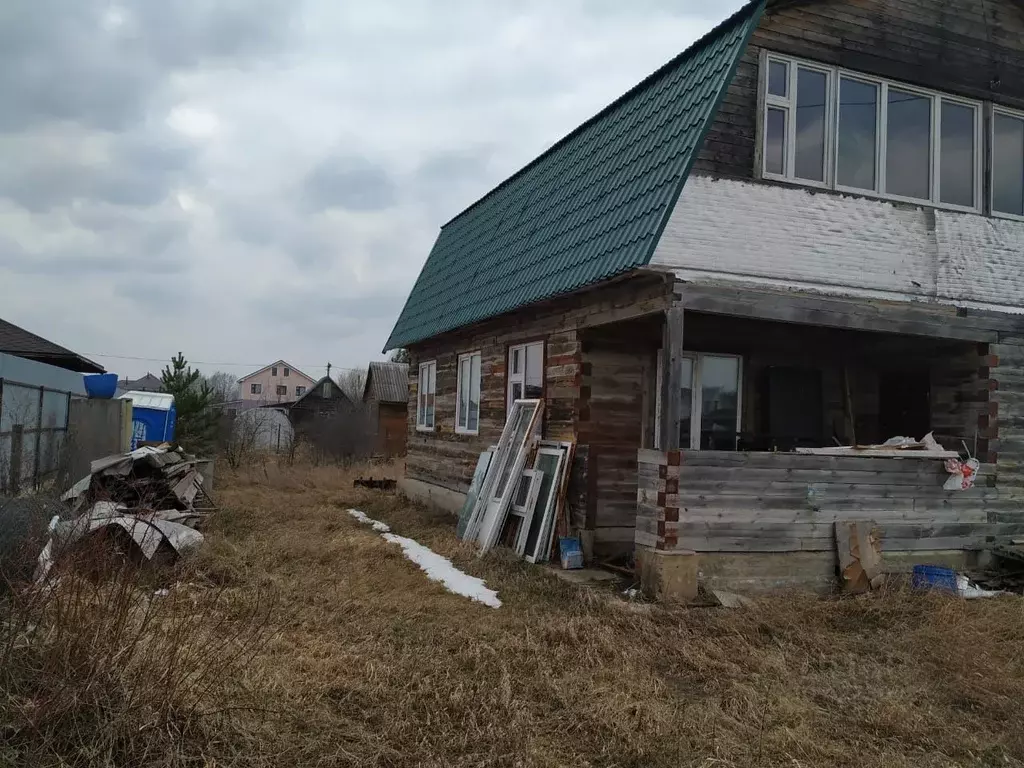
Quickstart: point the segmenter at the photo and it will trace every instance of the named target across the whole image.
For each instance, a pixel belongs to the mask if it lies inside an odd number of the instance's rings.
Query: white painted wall
[[[1024,223],[920,207],[898,206],[888,202],[769,184],[694,175],[688,180],[652,260],[651,267],[672,270],[682,278],[727,280],[789,286],[841,295],[878,297],[899,300],[925,300],[1012,312],[1024,312]]]

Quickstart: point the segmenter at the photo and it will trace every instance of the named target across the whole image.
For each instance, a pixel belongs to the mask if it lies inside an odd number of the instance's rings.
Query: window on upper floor
[[[1024,218],[1024,114],[1011,112],[998,107],[993,109],[992,123],[992,213]]]
[[[762,60],[764,104],[761,127],[761,174],[766,178],[976,212],[982,210],[982,104],[976,102],[836,68],[767,53]]]
[[[285,377],[289,377],[290,375],[290,370],[288,367],[284,367],[283,370],[283,376]]]
[[[278,369],[275,365],[272,368],[272,376],[275,377],[278,375]]]

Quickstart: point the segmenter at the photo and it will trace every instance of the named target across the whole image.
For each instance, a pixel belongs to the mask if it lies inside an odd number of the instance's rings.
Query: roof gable
[[[370,399],[385,403],[407,403],[409,398],[408,385],[408,365],[404,363],[388,362],[370,362],[368,368],[363,394],[363,401]]]
[[[328,376],[324,376],[307,389],[306,391],[291,404],[292,408],[307,400],[314,400],[318,398],[338,400],[342,400],[346,401],[350,404],[354,405],[351,399],[337,383]],[[329,394],[325,396],[323,388],[326,383],[329,387]]]
[[[0,351],[14,356],[46,363],[75,372],[88,373],[103,373],[104,369],[94,362],[9,322],[0,319]]]
[[[647,264],[674,203],[691,168],[738,61],[763,11],[764,0],[754,0],[443,227],[384,349],[396,348],[610,278]]]
[[[284,360],[278,360],[238,379],[238,383],[242,383],[249,379],[258,375],[274,367],[285,367],[289,368],[290,372],[305,378],[311,382],[314,381],[311,377],[301,371],[291,364]]]

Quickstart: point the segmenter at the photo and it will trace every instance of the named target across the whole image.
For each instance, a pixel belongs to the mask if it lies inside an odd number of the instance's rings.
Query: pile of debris
[[[39,558],[36,580],[45,578],[60,553],[89,536],[105,536],[126,546],[129,555],[138,562],[155,560],[171,561],[201,545],[204,536],[199,530],[208,514],[216,509],[203,484],[204,479],[198,467],[202,462],[169,442],[156,446],[146,446],[125,454],[111,456],[92,462],[90,475],[80,480],[60,498],[66,505],[66,516],[55,515],[50,522],[50,538]]]

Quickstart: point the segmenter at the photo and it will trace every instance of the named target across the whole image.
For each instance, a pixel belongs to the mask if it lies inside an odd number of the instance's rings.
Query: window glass
[[[876,165],[878,86],[847,78],[841,78],[839,98],[836,183],[840,185],[859,189],[872,190],[876,188]]]
[[[272,367],[272,376],[276,376],[275,377],[278,375],[278,371],[277,367]]]
[[[817,181],[824,181],[827,79],[826,73],[801,68],[797,70],[797,98],[795,128],[796,134],[795,161],[795,176],[802,179]]]
[[[511,366],[513,374],[521,374],[521,349],[517,348],[512,351],[512,364]]]
[[[295,389],[295,393],[298,397],[299,396],[303,395],[305,392],[305,386],[296,386]]]
[[[684,356],[681,361],[682,374],[681,372],[682,387],[680,411],[680,440],[679,445],[684,448],[691,447],[691,437],[693,402],[693,387],[694,359]]]
[[[280,396],[287,394],[287,387],[279,384],[276,388],[276,394]]]
[[[890,86],[888,90],[887,146],[886,157],[886,192],[904,197],[930,200],[931,158],[931,98]]]
[[[528,344],[526,350],[525,397],[529,399],[540,399],[543,395],[543,343]]]
[[[785,110],[777,108],[768,108],[765,130],[765,172],[772,174],[783,175],[786,171],[786,141],[785,136],[786,114]]]
[[[768,92],[770,95],[779,96],[784,98],[788,96],[788,66],[785,62],[773,61],[769,61],[768,70]]]
[[[736,445],[739,401],[739,358],[731,357],[704,355],[701,364],[701,448],[713,450],[734,450]]]
[[[1024,119],[995,113],[993,124],[994,139],[992,148],[993,166],[993,210],[1002,213],[1024,215]]]
[[[940,200],[944,203],[969,207],[973,207],[975,203],[975,113],[975,108],[943,100],[941,109]]]
[[[467,428],[471,431],[477,431],[479,427],[480,394],[481,380],[481,355],[474,355],[470,362],[469,409],[467,419]]]
[[[290,375],[290,369],[286,367],[283,370],[283,376],[285,377],[289,377]]]

